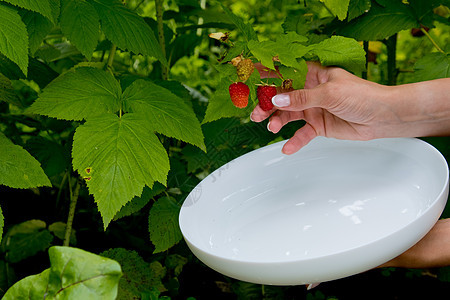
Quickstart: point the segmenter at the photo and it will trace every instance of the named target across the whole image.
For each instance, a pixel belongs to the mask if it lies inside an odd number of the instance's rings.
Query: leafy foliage
[[[118,111],[120,107],[121,88],[119,84],[110,73],[95,68],[87,67],[79,67],[60,76],[49,84],[43,91],[39,98],[32,105],[29,110],[30,113],[35,113],[66,120],[81,120],[104,113],[114,113]]]
[[[105,228],[120,209],[135,196],[140,196],[145,185],[151,187],[155,181],[166,184],[166,176],[169,169],[169,161],[165,150],[154,133],[152,124],[149,120],[138,114],[129,113],[120,118],[112,114],[106,114],[102,116],[90,119],[76,130],[72,152],[74,169],[85,178],[90,191],[93,194],[103,218]]]
[[[115,299],[117,294],[117,289],[119,280],[122,275],[120,265],[115,261],[79,249],[66,247],[55,247],[49,248],[49,254],[51,267],[39,274],[27,277],[18,282],[4,295],[3,299],[67,299],[73,297],[80,299]]]
[[[149,225],[150,239],[155,246],[154,254],[168,249],[177,243],[182,239],[181,231],[179,230],[178,217],[180,206],[175,202],[173,198],[165,197],[161,197],[152,207],[149,216]]]
[[[0,19],[0,52],[12,61],[16,63],[24,74],[27,75],[28,59],[28,36],[26,27],[19,15],[15,10],[0,3],[0,15],[2,16]]]
[[[41,186],[51,186],[50,182],[40,166],[39,162],[35,159],[25,150],[21,147],[12,143],[7,137],[0,133],[0,184],[1,184],[16,188],[25,188]]]
[[[195,1],[187,0],[159,1],[116,0],[0,0],[0,172],[0,238],[3,233],[0,263],[0,296],[9,288],[6,299],[41,298],[47,291],[47,298],[102,299],[189,299],[198,298],[333,299],[320,287],[309,293],[302,287],[271,287],[239,282],[210,271],[196,260],[183,242],[178,223],[179,206],[201,179],[216,169],[225,171],[231,160],[261,146],[290,137],[304,122],[291,122],[275,135],[267,131],[265,123],[249,122],[249,114],[257,104],[256,85],[265,83],[280,86],[284,79],[290,79],[294,89],[304,88],[308,61],[317,60],[324,65],[336,65],[376,82],[386,84],[388,77],[406,83],[449,76],[448,0],[443,0],[247,1]],[[278,71],[281,78],[263,79],[256,69],[246,82],[250,89],[249,105],[244,109],[235,108],[229,99],[228,86],[239,79],[230,60],[241,56],[261,63],[272,72]],[[448,138],[426,139],[449,157]],[[422,37],[411,36],[410,29],[425,26],[430,30]],[[207,35],[222,31],[229,37],[224,40],[213,40]],[[117,261],[107,260],[80,249],[101,253]],[[445,269],[438,269],[438,277],[445,281],[448,277]],[[54,247],[63,241],[81,248]],[[50,247],[50,267],[42,255]],[[74,222],[66,220],[66,209],[75,218]],[[389,273],[389,281],[399,276],[395,270]],[[442,217],[449,216],[448,207]]]
[[[110,258],[120,263],[123,275],[120,279],[119,284],[117,299],[140,299],[141,294],[151,289],[151,287],[158,289],[159,292],[164,292],[166,289],[161,281],[165,274],[165,268],[158,262],[147,263],[143,259],[137,252],[124,249],[125,248],[115,248],[102,252],[101,256]]]

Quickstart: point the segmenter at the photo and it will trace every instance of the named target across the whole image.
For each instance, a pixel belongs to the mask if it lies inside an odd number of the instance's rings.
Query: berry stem
[[[422,27],[420,29],[431,42],[438,51],[444,54],[446,53],[439,47],[439,46],[426,30]]]

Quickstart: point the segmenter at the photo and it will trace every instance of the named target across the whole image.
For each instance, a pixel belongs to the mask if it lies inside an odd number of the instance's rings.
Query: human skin
[[[367,140],[379,138],[399,137],[437,136],[450,134],[450,78],[440,79],[396,86],[388,86],[382,85],[362,79],[342,69],[334,67],[324,67],[316,63],[308,63],[308,71],[306,79],[305,88],[276,95],[273,100],[275,107],[270,111],[264,111],[257,105],[251,115],[252,122],[260,122],[269,118],[268,129],[274,133],[280,131],[283,126],[289,122],[297,120],[306,120],[306,125],[301,128],[287,141],[282,150],[286,154],[294,153],[311,141],[315,136],[323,136],[341,139],[358,140]],[[263,78],[268,74],[261,65],[257,65]],[[277,101],[285,102],[289,98],[289,105],[279,105]]]
[[[260,122],[269,118],[268,129],[274,133],[279,132],[284,125],[294,120],[303,120],[307,122],[285,144],[281,152],[292,155],[317,136],[333,137],[338,139],[361,140],[396,137],[442,136],[450,135],[450,78],[441,79],[395,86],[387,86],[364,80],[342,69],[334,67],[324,67],[317,63],[309,62],[305,88],[300,90],[282,91],[273,98],[274,110],[264,111],[257,105],[249,118],[255,122]],[[414,246],[401,255],[380,266],[381,267],[430,268],[450,265],[450,219],[443,219],[438,221],[426,236]],[[261,77],[277,76],[276,72],[269,72],[264,66],[257,64]]]

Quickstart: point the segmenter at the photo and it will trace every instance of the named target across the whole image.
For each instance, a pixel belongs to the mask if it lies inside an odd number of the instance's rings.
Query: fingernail
[[[285,94],[279,94],[272,97],[272,102],[275,106],[280,107],[285,107],[290,105],[290,99],[289,95]]]
[[[256,121],[253,119],[253,113],[251,113],[250,116],[250,120],[254,122]]]
[[[270,122],[270,120],[267,124],[267,130],[271,132],[272,132],[270,128],[269,129]]]

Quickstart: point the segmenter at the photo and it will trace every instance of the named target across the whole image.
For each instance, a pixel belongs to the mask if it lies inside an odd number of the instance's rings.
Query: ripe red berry
[[[250,91],[248,86],[245,84],[241,82],[234,82],[236,83],[232,83],[229,87],[229,91],[230,97],[234,105],[239,108],[243,108],[247,106],[248,104],[248,99]]]
[[[258,97],[260,107],[265,111],[269,111],[269,110],[273,109],[272,98],[274,96],[278,93],[275,86],[271,86],[265,85],[263,86],[258,86],[257,91],[257,99]]]

